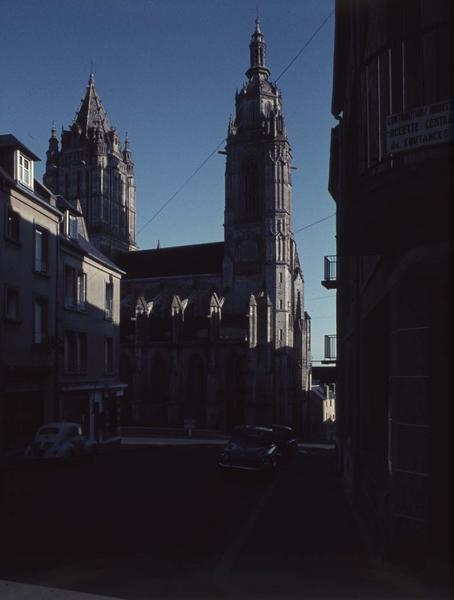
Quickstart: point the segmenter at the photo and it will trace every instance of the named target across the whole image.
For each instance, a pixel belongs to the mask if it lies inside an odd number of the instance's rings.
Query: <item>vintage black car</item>
[[[272,429],[266,427],[250,426],[239,426],[234,429],[230,440],[221,453],[218,465],[223,472],[230,471],[239,471],[274,472],[279,462],[280,457],[278,447],[273,438],[273,434]]]
[[[283,425],[274,424],[269,426],[272,431],[272,437],[275,444],[277,445],[279,453],[283,460],[290,460],[297,456],[298,452],[298,445],[296,435],[291,427]]]

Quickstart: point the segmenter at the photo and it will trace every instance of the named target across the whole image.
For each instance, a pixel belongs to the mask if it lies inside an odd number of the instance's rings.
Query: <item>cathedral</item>
[[[70,200],[77,192],[78,179],[68,162],[59,163],[67,148],[83,139],[97,158],[91,172],[96,176],[99,198],[90,196],[91,208],[81,203],[90,215],[89,225],[96,241],[118,251],[122,244],[125,251],[116,255],[116,262],[126,274],[122,282],[121,333],[122,340],[121,377],[128,385],[129,402],[122,417],[132,424],[162,427],[180,427],[189,421],[197,428],[228,430],[238,424],[284,423],[300,428],[305,397],[309,389],[310,347],[310,318],[304,310],[304,280],[292,231],[291,152],[286,132],[280,91],[272,82],[265,58],[265,41],[257,20],[250,44],[250,66],[246,72],[247,81],[236,95],[235,118],[229,122],[226,143],[224,242],[136,251],[134,247],[134,199],[130,156],[126,145],[121,156],[115,131],[109,129],[91,80],[84,102],[70,131],[63,133],[61,154],[52,138],[48,162],[48,177],[54,177],[60,190],[68,186]],[[103,229],[103,186],[112,186],[107,167],[112,160],[123,177],[118,209],[124,210],[117,226],[122,231],[115,246],[112,220],[108,229]]]
[[[138,249],[135,241],[136,223],[134,168],[127,136],[122,147],[117,131],[110,124],[95,87],[95,83],[93,73],[89,80],[85,96],[71,126],[66,130],[62,130],[60,148],[55,128],[52,128],[47,155],[46,168],[43,180],[45,185],[55,194],[63,196],[75,206],[80,201],[91,242],[105,255],[115,260],[118,253]]]
[[[136,242],[136,206],[134,168],[128,137],[122,145],[114,127],[110,124],[91,75],[84,98],[70,128],[62,130],[60,142],[53,127],[49,142],[44,183],[49,189],[83,210],[90,241],[124,271],[121,287],[121,381],[129,385],[122,412],[122,423],[162,427],[180,427],[190,420],[196,427],[227,430],[237,424],[286,423],[300,429],[309,385],[310,357],[310,318],[304,310],[304,281],[291,224],[291,152],[285,127],[280,90],[271,80],[265,57],[265,41],[257,20],[250,44],[250,63],[243,88],[236,95],[235,118],[228,123],[226,147],[224,241],[139,251]]]

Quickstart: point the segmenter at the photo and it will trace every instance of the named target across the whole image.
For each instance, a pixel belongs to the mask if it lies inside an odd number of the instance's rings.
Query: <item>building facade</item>
[[[265,60],[265,42],[257,20],[250,44],[250,66],[246,73],[247,82],[236,96],[235,119],[229,122],[226,148],[224,242],[175,248],[163,248],[123,254],[118,263],[126,273],[123,285],[122,302],[126,323],[128,313],[135,321],[124,328],[124,372],[132,371],[132,421],[150,424],[182,425],[186,418],[195,420],[197,427],[228,428],[240,423],[264,423],[274,421],[300,426],[303,397],[308,388],[309,348],[309,317],[304,311],[304,281],[292,230],[291,181],[291,152],[285,128],[280,90],[269,79],[270,73]]]
[[[74,204],[54,194],[34,178],[34,162],[40,159],[12,135],[0,135],[0,287],[0,424],[0,451],[28,444],[39,426],[52,420],[69,420],[81,423],[85,434],[97,439],[118,434],[121,398],[126,386],[119,381],[119,327],[121,270],[90,243],[79,203]]]
[[[55,340],[57,328],[56,316],[59,223],[62,215],[56,206],[55,199],[34,177],[34,162],[40,159],[11,134],[0,135],[0,379],[0,449],[7,449],[30,439],[40,424],[57,417],[56,390],[57,382],[54,369],[56,350],[50,341]]]
[[[120,283],[122,272],[90,242],[79,203],[75,206],[61,197],[57,197],[57,205],[63,215],[60,233],[59,255],[57,332],[58,350],[55,367],[58,372],[58,413],[62,419],[80,423],[85,434],[91,438],[100,440],[117,435],[121,417],[121,401],[126,385],[119,380]]]
[[[448,226],[450,179],[450,142],[453,138],[449,40],[451,32],[450,4],[449,0],[424,0],[400,2],[337,0],[332,111],[339,124],[332,131],[330,180],[329,189],[337,204],[337,434],[340,463],[349,496],[364,519],[377,553],[446,582],[449,552],[449,454],[448,313],[449,253]]]
[[[71,126],[66,130],[62,130],[60,145],[54,128],[52,128],[43,183],[54,193],[62,196],[75,205],[79,200],[86,223],[91,242],[106,256],[113,258],[120,252],[136,249],[136,194],[134,176],[134,166],[127,136],[122,147],[117,131],[110,124],[95,87],[94,76],[91,74],[85,96]]]

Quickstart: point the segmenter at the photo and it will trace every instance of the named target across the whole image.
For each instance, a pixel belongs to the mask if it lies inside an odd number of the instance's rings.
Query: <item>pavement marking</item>
[[[228,546],[220,559],[216,565],[213,572],[213,577],[215,585],[225,598],[231,598],[236,600],[248,597],[234,586],[231,580],[230,572],[235,561],[244,545],[247,538],[251,533],[262,511],[272,494],[277,484],[277,478],[276,476],[269,488],[263,495],[257,504],[246,524],[242,527],[239,534]]]

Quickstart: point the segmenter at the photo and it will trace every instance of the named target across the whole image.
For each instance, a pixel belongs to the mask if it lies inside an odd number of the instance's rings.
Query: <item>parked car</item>
[[[292,428],[288,426],[274,424],[269,426],[272,431],[273,440],[277,446],[280,454],[284,460],[290,460],[298,455],[298,444],[296,436]]]
[[[81,426],[76,423],[68,422],[55,422],[44,425],[38,429],[34,441],[27,449],[25,455],[25,459],[35,460],[39,459],[60,460],[66,460],[80,458],[94,458],[98,448],[97,441],[89,440],[82,434]]]
[[[231,471],[239,471],[274,472],[279,462],[280,455],[277,444],[274,442],[272,429],[264,427],[252,426],[239,426],[234,429],[231,439],[223,449],[220,455],[218,464],[222,472]]]

